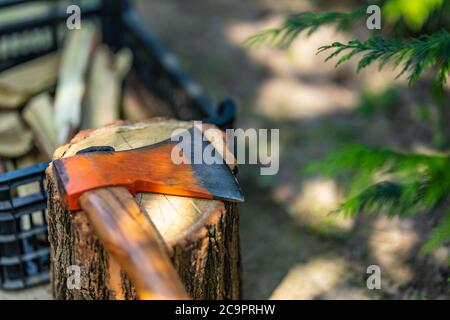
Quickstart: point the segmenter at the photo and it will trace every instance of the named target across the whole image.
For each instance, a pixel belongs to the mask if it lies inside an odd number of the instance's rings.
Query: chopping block
[[[189,296],[194,299],[240,299],[241,278],[237,207],[235,203],[225,201],[194,198],[152,193],[137,193],[134,198],[147,213],[161,235],[166,246],[170,258]],[[84,211],[68,211],[64,205],[63,197],[57,189],[57,179],[51,164],[46,172],[48,195],[48,216],[52,271],[52,291],[55,299],[136,299],[136,289],[127,274],[102,245]],[[111,146],[117,151],[133,149],[158,143],[169,138],[175,129],[187,129],[193,126],[192,122],[163,119],[154,119],[132,124],[120,122],[95,130],[82,131],[67,144],[61,147],[54,153],[53,161],[75,155],[78,151],[94,146]],[[236,170],[234,163],[229,165],[232,172]]]

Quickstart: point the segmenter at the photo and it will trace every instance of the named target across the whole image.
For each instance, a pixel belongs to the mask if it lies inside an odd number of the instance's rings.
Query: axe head
[[[100,188],[115,186],[124,186],[133,194],[141,192],[150,192],[184,196],[240,202],[244,201],[242,192],[235,176],[223,160],[219,163],[207,164],[203,161],[198,164],[194,163],[194,150],[201,150],[202,154],[205,148],[211,148],[209,140],[203,138],[202,132],[194,127],[188,130],[192,138],[196,134],[201,136],[201,147],[193,145],[198,142],[191,138],[190,153],[180,147],[177,142],[169,139],[159,143],[144,147],[123,151],[115,151],[110,147],[94,147],[70,157],[53,161],[53,168],[60,194],[63,198],[67,210],[80,210],[79,197],[85,192]],[[190,161],[177,164],[172,159],[174,148]]]

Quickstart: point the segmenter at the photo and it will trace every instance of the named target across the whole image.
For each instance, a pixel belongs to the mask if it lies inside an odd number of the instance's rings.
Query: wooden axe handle
[[[80,205],[87,215],[98,237],[107,251],[120,265],[128,274],[135,286],[140,299],[159,299],[170,300],[189,299],[184,287],[167,254],[165,246],[160,235],[151,221],[141,209],[127,189],[123,187],[109,187],[86,192],[80,197]]]

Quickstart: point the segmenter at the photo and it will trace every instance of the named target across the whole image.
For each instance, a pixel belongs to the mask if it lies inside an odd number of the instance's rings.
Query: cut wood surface
[[[82,100],[85,90],[85,75],[89,64],[89,60],[92,52],[99,41],[99,34],[94,25],[88,23],[84,23],[82,29],[69,31],[63,50],[61,64],[59,71],[55,99],[55,113],[54,124],[56,129],[58,144],[62,145],[67,142],[77,129],[79,129],[81,116],[81,106]]]
[[[123,187],[108,187],[85,192],[80,199],[81,206],[86,213],[96,233],[105,249],[119,264],[126,272],[132,281],[140,299],[165,300],[186,300],[188,297],[183,285],[167,254],[167,249],[160,235],[146,213],[141,209],[127,189]]]
[[[135,197],[141,207],[146,211],[167,245],[170,256],[178,273],[182,280],[189,296],[195,299],[236,299],[240,297],[240,263],[237,208],[235,204],[220,201],[146,193],[140,193]],[[135,290],[128,277],[115,260],[110,257],[102,247],[85,213],[81,211],[72,213],[64,210],[57,189],[52,167],[47,168],[47,181],[49,196],[49,235],[52,257],[53,296],[58,299],[129,299],[136,298]],[[174,130],[180,128],[190,128],[193,123],[173,120],[154,119],[134,124],[119,123],[96,130],[80,132],[70,143],[57,149],[53,159],[74,155],[77,151],[90,146],[112,146],[117,150],[126,150],[156,143],[169,138]],[[68,277],[66,268],[71,265],[80,265],[82,273],[80,290],[68,290],[66,284]]]
[[[53,53],[34,59],[22,64],[18,65],[0,73],[0,108],[9,109],[14,109],[23,105],[31,96],[46,90],[52,87],[56,84],[57,77],[60,58],[59,53]]]
[[[0,114],[0,156],[7,158],[17,158],[23,156],[31,150],[33,146],[33,136],[30,130],[25,127],[18,113],[14,111],[2,111]]]
[[[132,52],[128,49],[122,49],[113,55],[106,46],[101,46],[95,51],[92,66],[90,69],[86,102],[83,108],[82,121],[81,129],[99,128],[120,118],[121,92],[122,84],[123,79],[131,67],[132,61]]]
[[[22,116],[34,134],[34,139],[37,146],[41,153],[46,156],[47,159],[51,159],[54,152],[57,146],[56,134],[54,126],[52,101],[50,95],[47,93],[43,93],[31,99],[22,112]]]

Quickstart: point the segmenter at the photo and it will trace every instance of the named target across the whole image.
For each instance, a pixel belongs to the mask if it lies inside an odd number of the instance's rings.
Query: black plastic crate
[[[112,50],[127,47],[133,50],[135,71],[142,83],[154,94],[165,101],[180,120],[201,120],[224,128],[231,127],[235,117],[235,104],[230,100],[224,100],[215,108],[203,91],[179,66],[173,54],[169,52],[141,21],[128,0],[57,1],[39,0],[0,0],[0,14],[6,10],[32,4],[40,3],[47,8],[40,14],[21,21],[12,21],[8,23],[0,23],[0,72],[15,65],[58,49],[62,46],[67,29],[65,23],[68,16],[65,9],[68,5],[75,4],[80,5],[82,21],[91,20],[101,27],[103,40]],[[0,174],[0,289],[18,289],[28,287],[49,281],[49,249],[46,213],[47,197],[43,182],[45,169],[49,163],[42,163],[33,166]],[[17,188],[34,183],[36,192],[18,197]],[[34,37],[40,37],[38,41],[27,41]],[[22,45],[17,45],[17,40],[22,38]]]
[[[3,289],[13,289],[22,288],[49,281],[49,257],[50,253],[48,244],[46,208],[47,195],[43,185],[44,171],[49,163],[42,163],[34,166],[13,171],[0,175],[0,284]],[[21,197],[17,196],[17,189],[34,183],[36,191]]]

